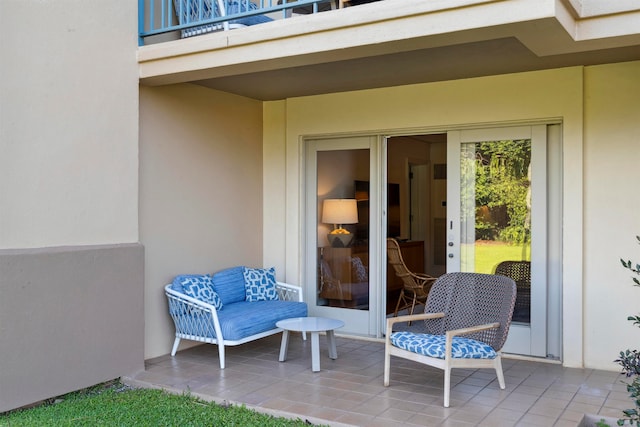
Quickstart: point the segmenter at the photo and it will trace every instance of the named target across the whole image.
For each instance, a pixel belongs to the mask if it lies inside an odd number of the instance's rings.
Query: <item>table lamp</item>
[[[341,227],[344,224],[354,224],[358,222],[357,203],[356,199],[326,199],[323,203],[322,223],[334,224],[334,229],[328,235],[328,240],[332,247],[347,247],[352,241],[354,236],[347,230]]]

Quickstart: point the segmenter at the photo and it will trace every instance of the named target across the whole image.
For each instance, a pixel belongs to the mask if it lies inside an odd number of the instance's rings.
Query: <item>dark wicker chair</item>
[[[397,241],[392,238],[387,238],[387,253],[389,265],[393,267],[395,273],[403,282],[403,286],[394,312],[394,316],[398,315],[399,310],[410,308],[409,314],[413,314],[416,303],[425,303],[432,285],[436,280],[436,278],[423,273],[416,273],[409,271],[402,257],[400,247]]]
[[[531,266],[529,261],[503,261],[496,266],[495,274],[506,276],[514,280],[517,288],[517,294],[513,317],[513,322],[521,322],[530,323],[531,287]]]
[[[516,296],[516,286],[513,280],[504,276],[473,273],[450,273],[442,276],[434,283],[426,303],[425,313],[391,318],[387,319],[385,346],[384,385],[388,387],[390,378],[390,355],[411,360],[444,370],[444,406],[449,407],[451,368],[495,368],[500,388],[505,388],[500,351],[506,340],[511,322]],[[393,332],[393,325],[398,322],[406,322],[411,320],[424,320],[425,328],[424,333],[416,333],[407,331]]]

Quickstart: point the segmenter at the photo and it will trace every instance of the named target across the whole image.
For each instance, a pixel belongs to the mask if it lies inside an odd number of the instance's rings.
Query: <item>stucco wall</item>
[[[145,248],[145,357],[150,358],[170,352],[175,330],[168,313],[163,287],[179,274],[210,273],[238,265],[262,266],[262,104],[257,101],[188,84],[157,88],[140,87],[140,236]],[[186,340],[181,348],[190,345]]]
[[[0,361],[0,412],[18,407],[126,375],[131,375],[144,368],[143,347],[143,250],[140,244],[127,244],[0,251],[0,339],[2,350]]]
[[[0,249],[133,242],[138,241],[137,218],[137,133],[137,8],[136,2],[83,2],[26,0],[22,1],[3,1],[0,7],[0,57],[2,61],[0,68],[0,192]]]
[[[590,67],[585,69],[585,163],[584,250],[585,366],[611,368],[620,350],[640,348],[640,330],[627,320],[627,316],[636,315],[640,312],[640,288],[634,287],[631,278],[632,274],[621,266],[619,258],[640,262],[640,248],[634,236],[640,235],[640,198],[637,193],[640,180],[639,150],[640,152],[640,61],[621,64]]]
[[[581,301],[583,297],[582,234],[583,116],[583,67],[571,68],[498,76],[297,98],[287,100],[285,109],[280,102],[266,104],[266,110],[285,117],[281,121],[286,137],[286,150],[271,167],[276,169],[286,167],[286,186],[266,186],[264,198],[286,200],[286,213],[299,211],[301,192],[300,140],[305,136],[384,133],[404,131],[437,132],[468,126],[501,126],[530,120],[563,121],[564,208],[563,235],[563,265],[564,297],[563,337],[564,363],[568,366],[583,366],[583,314]],[[265,237],[278,245],[276,250],[285,252],[288,260],[299,259],[302,241],[300,237],[301,217],[287,214],[285,226],[277,230],[283,234],[278,235],[272,230],[265,230]],[[287,264],[287,275],[294,281],[304,284],[302,266]],[[271,140],[282,130],[275,127],[265,127],[265,141]]]
[[[135,2],[104,2],[14,0],[0,1],[0,224],[0,412],[131,373],[143,368],[143,249],[138,243],[138,179],[137,6]]]

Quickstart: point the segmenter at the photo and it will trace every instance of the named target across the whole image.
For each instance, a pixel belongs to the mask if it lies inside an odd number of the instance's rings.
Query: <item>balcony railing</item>
[[[189,37],[214,31],[222,31],[231,29],[241,26],[253,25],[271,21],[275,19],[284,19],[290,17],[295,13],[317,13],[321,11],[333,9],[342,6],[343,0],[193,0],[139,0],[139,44],[143,46],[150,37],[176,32],[182,38]]]

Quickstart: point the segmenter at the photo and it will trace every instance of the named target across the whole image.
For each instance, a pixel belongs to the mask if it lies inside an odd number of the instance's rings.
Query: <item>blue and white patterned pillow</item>
[[[253,302],[279,300],[276,289],[275,268],[273,267],[268,269],[244,267],[243,272],[245,283],[245,289],[246,301]]]
[[[183,293],[186,295],[212,305],[218,310],[222,310],[223,306],[222,300],[214,289],[213,284],[212,277],[208,275],[186,275],[181,277],[179,282],[183,289]]]
[[[404,331],[391,333],[390,342],[396,347],[429,357],[444,359],[445,353],[446,337],[443,335],[435,335],[414,333]],[[498,355],[492,347],[482,342],[472,339],[458,336],[454,336],[452,344],[452,358],[492,359]]]

